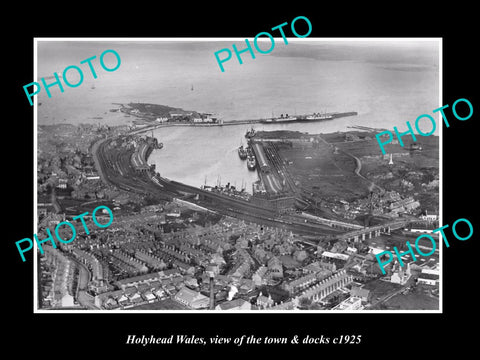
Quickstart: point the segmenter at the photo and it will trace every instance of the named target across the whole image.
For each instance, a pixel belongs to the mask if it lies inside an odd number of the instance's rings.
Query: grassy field
[[[394,310],[398,309],[407,310],[439,310],[439,300],[424,293],[420,292],[413,292],[405,295],[399,294],[393,297],[385,302],[385,306],[389,309]]]
[[[367,156],[379,156],[383,155],[378,142],[375,137],[375,133],[363,133],[362,138],[358,141],[345,141],[344,135],[341,136],[337,134],[322,134],[322,138],[328,142],[333,143],[341,149],[345,151],[349,152],[358,157]],[[420,156],[415,157],[415,165],[419,167],[432,166],[436,165],[438,168],[439,150],[439,137],[435,136],[430,136],[426,137],[418,136],[416,143],[422,146],[423,150],[419,152]],[[410,147],[413,142],[410,136],[406,136],[402,138],[402,140],[405,146],[403,147],[398,144],[389,144],[384,146],[386,153],[395,153],[408,152]],[[359,135],[358,133],[348,132],[355,135]]]
[[[386,152],[394,154],[394,165],[388,165],[388,159],[383,157],[382,152],[375,137],[375,132],[353,132],[315,135],[311,135],[312,141],[293,143],[293,146],[279,146],[279,153],[287,165],[288,170],[296,184],[298,189],[303,190],[305,195],[317,200],[323,199],[329,202],[336,202],[341,199],[351,202],[369,196],[371,189],[371,181],[388,191],[393,190],[405,197],[414,195],[416,200],[421,200],[421,207],[430,211],[438,211],[438,190],[434,181],[438,180],[439,156],[439,137],[435,136],[423,137],[418,137],[417,145],[421,145],[422,151],[410,151],[410,146],[413,142],[410,137],[404,137],[404,148],[397,144],[390,144],[385,147]],[[360,174],[369,180],[363,179],[355,174],[357,164],[353,156],[359,158],[361,163]],[[276,137],[288,136],[280,132],[276,132]]]
[[[280,148],[280,154],[289,164],[288,169],[299,187],[316,194],[323,198],[339,198],[351,200],[368,195],[368,184],[354,173],[356,166],[355,160],[351,157],[341,152],[335,153],[331,147],[323,142],[319,142],[316,148],[308,146],[302,147],[297,145],[291,148]]]

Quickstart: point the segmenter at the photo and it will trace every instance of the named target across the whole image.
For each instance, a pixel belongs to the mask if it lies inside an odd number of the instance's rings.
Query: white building
[[[439,274],[440,274],[438,270],[428,269],[422,269],[422,271],[419,276],[418,279],[418,283],[423,284],[434,286],[438,284],[439,282]]]
[[[340,260],[346,261],[349,259],[349,255],[344,254],[340,253],[333,253],[328,251],[324,251],[321,255],[323,257]]]
[[[431,221],[435,221],[438,220],[438,214],[430,214],[426,213],[426,214],[419,217],[423,220]]]
[[[390,280],[393,283],[397,283],[401,285],[403,285],[407,282],[411,275],[410,263],[407,263],[405,271],[403,267],[398,266],[398,270],[393,273]]]
[[[207,308],[209,304],[209,298],[196,291],[184,287],[174,296],[174,300],[175,300],[188,307],[194,309]]]
[[[213,119],[209,117],[204,117],[206,118],[194,118],[193,121],[195,123],[212,123],[213,121]]]
[[[359,297],[350,297],[340,303],[331,310],[361,310],[364,308],[362,304],[362,299]]]
[[[346,252],[350,254],[354,254],[358,252],[357,248],[353,247],[347,247],[347,248]]]

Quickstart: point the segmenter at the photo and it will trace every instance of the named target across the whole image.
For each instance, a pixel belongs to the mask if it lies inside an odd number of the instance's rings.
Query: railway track
[[[305,223],[305,219],[293,216],[286,220],[279,218],[277,213],[271,210],[241,199],[226,196],[163,178],[159,178],[154,182],[146,173],[136,172],[131,163],[131,151],[124,149],[107,149],[108,140],[104,140],[98,147],[95,155],[98,159],[106,181],[110,184],[114,185],[123,190],[130,191],[146,195],[150,194],[160,199],[169,201],[176,197],[182,197],[182,193],[198,195],[199,199],[195,202],[199,205],[222,214],[263,225],[282,228],[299,234],[319,237],[338,233],[338,230],[323,225],[311,223]]]

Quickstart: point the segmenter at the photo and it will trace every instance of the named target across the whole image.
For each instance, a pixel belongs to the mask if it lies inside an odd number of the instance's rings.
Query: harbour
[[[337,128],[336,122],[343,118],[356,116],[358,112],[335,112],[327,113],[329,121],[322,118],[315,120],[305,120],[313,114],[296,115],[295,120],[289,121],[269,122],[264,118],[245,120],[229,120],[221,121],[209,114],[202,114],[196,115],[195,112],[176,109],[179,113],[184,112],[184,116],[173,118],[167,113],[149,113],[133,111],[133,115],[144,123],[135,125],[135,133],[140,133],[152,131],[152,135],[167,145],[163,151],[154,153],[149,161],[157,167],[167,177],[192,186],[224,187],[228,184],[235,189],[244,189],[246,193],[252,194],[255,184],[259,179],[255,169],[258,164],[250,146],[241,150],[233,145],[239,141],[247,141],[250,133],[268,130],[298,130],[304,132],[316,132],[322,129],[328,131],[333,128]],[[127,112],[132,113],[132,109],[143,109],[149,105],[130,104]],[[169,120],[160,122],[153,120],[159,117]],[[205,146],[206,142],[211,142],[212,146]],[[201,118],[205,121],[194,121]],[[121,105],[124,112],[126,107]],[[271,178],[267,175],[267,182]],[[198,148],[200,151],[191,151]],[[246,164],[241,164],[244,159]]]

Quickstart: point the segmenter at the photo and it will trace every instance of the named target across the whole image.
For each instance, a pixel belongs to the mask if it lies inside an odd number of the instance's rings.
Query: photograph
[[[441,240],[438,234],[440,205],[440,127],[435,127],[434,111],[441,107],[441,39],[355,38],[294,38],[286,40],[265,36],[252,40],[203,38],[171,39],[36,39],[36,81],[24,90],[36,109],[36,185],[37,252],[35,260],[37,311],[151,311],[320,312],[441,311]],[[21,256],[34,241],[17,244]],[[463,117],[465,104],[457,104]]]

